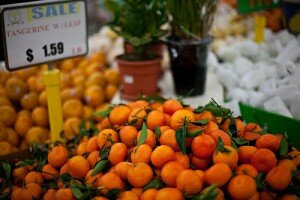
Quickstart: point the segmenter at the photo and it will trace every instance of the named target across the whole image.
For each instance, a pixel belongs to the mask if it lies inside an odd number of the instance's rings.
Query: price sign
[[[280,6],[280,0],[238,0],[238,12],[241,13],[246,13],[253,12],[261,10],[265,10],[275,8]]]
[[[78,56],[86,54],[88,50],[87,41],[86,4],[84,0],[68,1],[57,1],[50,0],[46,1],[11,5],[1,7],[1,22],[5,57],[6,67],[9,71],[17,70],[22,68],[26,68],[30,66],[66,58]]]

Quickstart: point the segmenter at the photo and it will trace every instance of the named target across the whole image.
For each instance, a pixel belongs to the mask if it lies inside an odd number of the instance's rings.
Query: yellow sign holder
[[[50,125],[51,133],[51,141],[53,142],[57,141],[64,142],[66,141],[60,136],[63,131],[63,120],[62,103],[60,93],[60,74],[59,70],[54,68],[55,63],[51,62],[52,63],[48,63],[48,70],[43,73],[44,85],[45,83],[46,88],[48,107]]]
[[[253,40],[257,43],[264,42],[265,38],[264,37],[264,33],[266,25],[266,17],[264,16],[260,13],[254,16],[254,38]]]

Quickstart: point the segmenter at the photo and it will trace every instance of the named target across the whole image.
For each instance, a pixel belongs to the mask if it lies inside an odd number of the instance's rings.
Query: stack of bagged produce
[[[10,73],[5,70],[3,65],[0,74],[0,156],[4,155],[23,149],[28,148],[33,142],[44,143],[49,140],[49,124],[47,104],[47,97],[43,80],[43,73],[48,68],[45,66],[37,66],[17,71]],[[118,89],[119,83],[119,71],[108,68],[107,54],[111,51],[108,47],[104,50],[103,46],[114,45],[114,36],[107,31],[103,31],[98,33],[98,38],[102,38],[102,41],[108,41],[103,45],[99,45],[98,48],[91,46],[91,50],[89,56],[63,60],[56,63],[60,73],[61,81],[60,85],[63,110],[64,124],[64,135],[67,139],[71,139],[79,133],[79,125],[82,120],[88,120],[93,119],[100,120],[99,117],[93,115],[94,111],[104,110]]]
[[[295,199],[299,199],[299,176],[300,152],[289,145],[286,138],[283,134],[274,135],[267,132],[266,127],[261,127],[253,123],[246,124],[239,118],[233,118],[231,111],[220,106],[214,101],[203,107],[192,108],[175,99],[162,100],[161,102],[140,100],[126,104],[114,105],[100,113],[103,119],[94,126],[81,127],[80,134],[74,138],[73,142],[67,146],[58,143],[50,144],[45,148],[38,148],[34,145],[32,158],[20,161],[15,166],[2,161],[0,171],[3,175],[1,180],[3,197],[20,200],[35,199],[67,200],[72,199],[87,199],[102,200],[109,199],[132,200],[161,200],[170,199],[174,200],[193,199]]]
[[[284,30],[277,33],[274,33],[267,29],[265,32],[265,42],[257,44],[253,40],[253,34],[249,34],[249,36],[244,38],[230,37],[226,39],[215,43],[215,52],[217,57],[223,61],[219,63],[214,55],[210,54],[209,64],[218,76],[220,81],[224,86],[226,90],[226,99],[231,100],[232,109],[237,111],[237,102],[243,102],[254,106],[263,107],[268,110],[275,111],[290,117],[300,118],[300,83],[299,79],[300,71],[300,38],[293,35]]]

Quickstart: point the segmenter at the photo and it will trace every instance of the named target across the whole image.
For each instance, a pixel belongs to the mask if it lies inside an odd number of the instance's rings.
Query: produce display
[[[105,26],[97,33],[88,37],[88,55],[55,62],[55,66],[60,72],[60,94],[62,101],[63,129],[61,133],[62,141],[51,141],[47,94],[43,78],[44,72],[48,70],[46,64],[12,72],[5,71],[4,62],[0,62],[0,199],[23,200],[41,199],[48,200],[116,200],[221,200],[225,199],[242,200],[296,200],[300,198],[300,152],[294,138],[295,134],[290,134],[288,123],[280,123],[286,130],[274,131],[271,123],[253,111],[257,123],[244,120],[248,115],[241,116],[239,106],[241,102],[256,107],[277,112],[286,116],[300,119],[300,37],[282,29],[282,13],[280,9],[238,15],[236,0],[228,0],[200,2],[196,1],[143,1],[137,5],[131,0],[119,4],[114,1],[104,1],[102,6],[107,6],[113,13],[114,18],[109,24],[111,28]],[[163,94],[166,74],[174,68],[171,64],[184,64],[179,68],[186,72],[197,62],[206,63],[206,46],[197,52],[196,56],[183,61],[179,60],[182,50],[184,57],[192,55],[189,47],[185,50],[172,48],[179,40],[178,47],[187,39],[191,39],[191,44],[206,37],[208,44],[212,42],[207,58],[208,69],[217,76],[224,89],[225,95],[221,102],[216,102],[212,97],[208,104],[195,107],[187,104],[187,97],[169,98],[162,96],[142,96],[137,100],[129,102],[117,101],[114,97],[121,84],[120,97],[127,98],[122,94],[125,90],[124,80],[129,87],[137,80],[128,73],[121,75],[122,69],[115,56],[130,52],[129,57],[133,55],[130,48],[141,58],[145,55],[148,60],[154,53],[148,49],[151,41],[158,42],[161,38],[167,46],[160,47],[162,60],[156,78],[161,80],[159,89],[152,89]],[[266,16],[266,25],[264,42],[254,43],[254,16],[257,14]],[[181,83],[176,78],[171,82],[180,87],[188,81],[184,73],[178,73],[183,79]],[[197,90],[198,83],[193,89],[183,92],[188,97]],[[143,87],[150,84],[142,75]],[[139,24],[144,18],[152,22]],[[198,92],[193,102],[198,102],[197,96],[203,92]],[[216,93],[216,87],[212,87],[211,92]],[[134,72],[146,71],[133,68]],[[203,73],[196,76],[198,80]],[[214,83],[218,81],[207,79]],[[117,31],[118,35],[111,30]]]
[[[70,144],[51,143],[44,146],[33,145],[32,157],[18,162],[14,165],[4,162],[0,163],[2,197],[19,200],[36,199],[99,199],[131,199],[153,199],[157,200],[168,199],[176,200],[189,199],[299,199],[299,176],[300,152],[289,145],[287,139],[282,132],[275,135],[268,133],[267,128],[253,123],[245,124],[241,118],[233,118],[230,110],[222,107],[213,100],[206,105],[193,108],[176,99],[148,99],[139,100],[125,104],[112,105],[98,114],[103,118],[98,122],[81,124],[79,133]]]
[[[47,66],[36,66],[30,68],[17,71],[11,73],[4,70],[0,70],[0,80],[1,84],[0,91],[0,156],[2,156],[31,146],[33,142],[44,143],[49,140],[49,124],[47,104],[47,97],[43,80],[43,72],[47,70]],[[81,58],[67,59],[57,63],[57,66],[60,71],[61,83],[60,83],[64,122],[64,138],[71,139],[80,132],[78,126],[81,120],[88,120],[98,118],[92,114],[97,110],[105,108],[106,103],[110,101],[115,93],[118,89],[119,81],[119,71],[107,67],[106,53],[94,51],[90,56]]]

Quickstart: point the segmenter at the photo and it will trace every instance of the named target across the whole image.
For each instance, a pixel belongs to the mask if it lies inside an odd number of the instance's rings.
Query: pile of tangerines
[[[32,158],[18,162],[15,166],[3,165],[3,170],[11,168],[12,174],[10,179],[13,183],[13,187],[8,187],[1,190],[14,199],[18,200],[37,199],[65,200],[72,199],[95,199],[147,200],[216,199],[254,200],[279,199],[299,199],[299,177],[300,152],[289,145],[286,136],[269,134],[265,128],[253,123],[246,124],[239,118],[233,118],[230,110],[223,108],[213,101],[203,107],[194,108],[184,105],[180,100],[174,99],[155,101],[138,100],[127,104],[113,105],[100,113],[102,120],[97,123],[86,123],[80,126],[80,132],[74,139],[73,143],[66,145],[57,143],[51,144],[46,148],[34,148]],[[10,175],[6,170],[6,178],[2,178],[2,186]]]
[[[49,139],[49,124],[47,102],[47,96],[44,82],[43,81],[43,73],[47,70],[47,66],[35,66],[30,68],[19,70],[11,73],[1,69],[0,72],[0,156],[15,152],[21,149],[27,149],[33,142],[44,143]],[[106,54],[100,52],[96,52],[89,57],[83,57],[70,59],[66,59],[55,64],[60,70],[60,76],[61,80],[60,85],[63,106],[64,126],[64,131],[66,139],[72,139],[79,131],[78,126],[83,119],[100,120],[98,117],[93,116],[93,112],[103,109],[105,102],[109,102],[117,90],[119,83],[119,71],[107,68]]]

